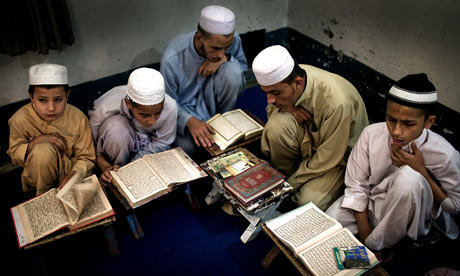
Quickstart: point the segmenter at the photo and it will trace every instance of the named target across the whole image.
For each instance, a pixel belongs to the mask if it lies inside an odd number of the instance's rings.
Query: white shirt
[[[395,172],[399,168],[392,164],[390,156],[391,146],[391,137],[385,123],[375,123],[365,128],[353,149],[348,161],[345,178],[346,189],[342,207],[351,209],[360,212],[364,211],[369,201],[385,194],[387,188],[379,186],[383,179]],[[460,154],[450,143],[441,136],[428,129],[424,129],[422,133],[418,138],[414,140],[418,148],[421,152],[427,169],[432,176],[440,185],[447,197],[441,204],[438,209],[433,205],[432,215],[436,218],[440,215],[442,211],[451,214],[460,213]],[[407,152],[412,152],[410,146],[412,142],[403,148]]]
[[[154,125],[147,129],[134,119],[127,108],[124,99],[127,94],[127,85],[115,87],[105,93],[94,102],[94,109],[89,111],[91,130],[93,135],[93,139],[97,142],[100,126],[106,118],[112,115],[119,114],[126,117],[133,123],[134,129],[141,145],[140,150],[137,155],[141,156],[147,153],[154,153],[163,151],[169,148],[174,141],[176,136],[177,120],[177,106],[175,100],[165,94],[164,106],[160,116]]]

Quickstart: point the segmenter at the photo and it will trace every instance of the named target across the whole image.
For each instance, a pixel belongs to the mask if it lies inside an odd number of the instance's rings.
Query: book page
[[[120,191],[130,203],[135,203],[155,194],[163,191],[167,189],[166,185],[162,183],[158,177],[141,158],[122,167],[116,172],[112,171],[110,172],[114,179],[114,184],[116,184],[120,190]]]
[[[90,177],[83,180],[81,178],[81,174],[77,172],[72,177],[57,194],[56,196],[62,201],[70,219],[70,223],[73,224],[77,222],[83,210],[90,200],[95,194],[98,187],[99,183],[96,176]]]
[[[227,120],[235,126],[242,132],[248,135],[253,131],[260,130],[264,128],[259,124],[243,111],[240,109],[235,109],[237,110],[230,111],[222,115],[225,117],[226,121]]]
[[[362,245],[352,234],[348,229],[344,228],[329,238],[316,244],[312,247],[300,252],[299,256],[301,260],[309,269],[314,275],[355,275],[364,270],[362,269],[351,269],[339,270],[334,256],[333,249],[335,247],[344,247]],[[368,255],[371,265],[375,266],[378,262],[374,254],[368,249],[367,250]]]
[[[200,178],[206,176],[205,172],[202,171],[190,158],[180,147],[173,149],[153,154],[145,155],[144,158],[152,168],[161,178],[167,185],[183,183],[189,182],[195,179]]]
[[[39,196],[18,205],[11,210],[12,212],[18,238],[19,246],[22,247],[68,225],[69,225],[69,219],[60,200],[56,197],[57,189],[52,189],[47,192]]]
[[[114,214],[113,209],[109,202],[107,197],[102,188],[96,176],[92,175],[82,181],[87,183],[90,182],[95,184],[96,189],[93,195],[89,200],[85,206],[79,217],[79,221],[70,227],[70,230],[73,230]]]
[[[288,246],[297,254],[297,253],[336,231],[342,228],[341,224],[316,207],[313,203],[310,202],[287,213],[266,222],[267,227],[282,241]]]
[[[209,120],[207,121],[214,129],[216,134],[212,135],[215,142],[221,150],[223,150],[236,141],[243,137],[244,137],[244,133],[243,133],[236,127],[227,120],[221,115],[217,114]]]

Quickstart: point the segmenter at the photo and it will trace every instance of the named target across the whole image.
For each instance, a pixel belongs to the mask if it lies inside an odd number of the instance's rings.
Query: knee
[[[219,69],[217,75],[220,79],[223,82],[233,86],[238,87],[242,86],[244,83],[244,77],[241,68],[237,62],[225,62]]]
[[[280,143],[284,144],[288,142],[288,140],[294,140],[296,137],[297,128],[295,119],[289,114],[285,113],[272,113],[267,122],[264,129],[264,134],[269,141],[276,141]]]
[[[106,118],[101,126],[99,131],[99,135],[98,139],[102,139],[112,144],[116,144],[120,146],[123,145],[127,145],[129,141],[133,139],[134,131],[130,125],[128,119],[122,116],[116,115]]]
[[[427,182],[425,178],[418,172],[414,170],[410,167],[406,165],[400,168],[397,172],[392,185],[392,189],[397,192],[397,193],[401,199],[408,200],[422,193],[423,190],[427,188]]]
[[[32,164],[39,166],[46,166],[51,163],[55,163],[60,153],[56,146],[50,143],[40,143],[35,145],[28,155],[27,158],[26,166]]]

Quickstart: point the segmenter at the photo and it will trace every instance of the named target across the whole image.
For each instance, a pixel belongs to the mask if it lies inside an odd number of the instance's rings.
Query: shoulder
[[[168,113],[177,113],[177,104],[175,100],[167,94],[165,94],[164,109]]]
[[[456,155],[458,159],[459,152],[444,138],[444,137],[437,133],[429,129],[427,129],[427,147],[429,151],[436,151],[437,155],[442,155],[449,159]]]
[[[9,120],[9,123],[12,124],[23,124],[31,121],[31,118],[35,113],[31,104],[32,103],[29,103],[21,107],[13,114]]]
[[[83,119],[87,120],[87,116],[78,108],[72,105],[67,103],[66,106],[66,112],[69,117],[70,115],[72,119]]]
[[[172,40],[168,45],[165,50],[163,54],[162,60],[162,64],[172,59],[177,56],[179,52],[186,51],[188,48],[195,33],[195,31],[188,33],[179,36]]]

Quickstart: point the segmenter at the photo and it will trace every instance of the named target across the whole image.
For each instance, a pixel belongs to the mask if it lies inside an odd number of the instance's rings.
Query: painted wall
[[[219,4],[229,8],[236,14],[236,30],[240,33],[264,28],[269,31],[288,26],[286,18],[289,0],[253,0],[249,1],[241,0],[226,1],[220,0],[215,1],[197,0],[190,1],[184,0],[169,1],[159,0],[134,0],[130,1],[118,0],[93,1],[87,0],[67,0],[72,20],[76,42],[62,51],[53,51],[45,56],[30,52],[20,56],[12,57],[5,55],[0,55],[0,106],[27,98],[28,74],[28,68],[32,65],[43,62],[59,63],[68,67],[70,86],[122,72],[144,65],[159,62],[163,51],[170,40],[180,34],[195,30],[197,25],[201,9],[205,6],[211,4]]]
[[[355,58],[372,68],[396,81],[407,74],[425,72],[438,89],[438,101],[460,113],[460,6],[456,0],[437,1],[425,0],[376,0],[372,1],[354,0],[289,0],[288,26],[328,46],[332,44],[335,50],[341,50],[347,55]]]

